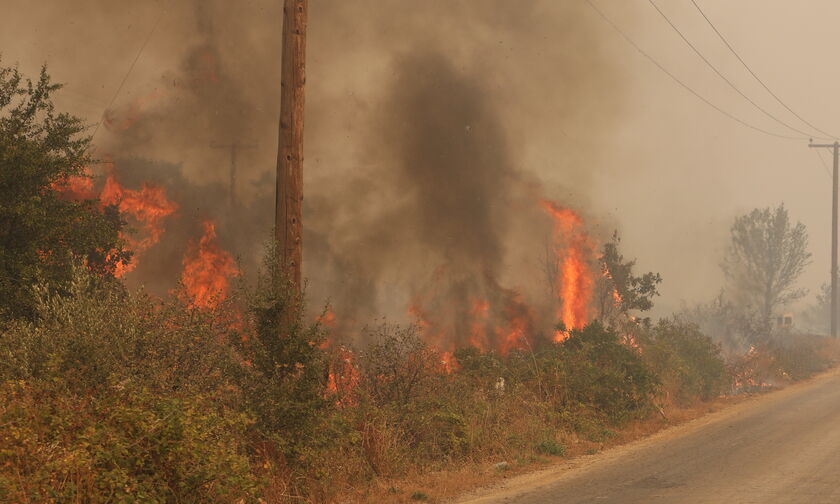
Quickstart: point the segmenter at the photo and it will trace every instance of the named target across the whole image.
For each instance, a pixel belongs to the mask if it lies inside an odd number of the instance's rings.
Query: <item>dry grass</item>
[[[380,478],[370,482],[366,487],[349,488],[338,496],[334,501],[349,504],[375,503],[390,504],[423,502],[436,503],[447,502],[472,490],[494,484],[511,477],[597,453],[609,448],[626,444],[651,435],[667,428],[677,426],[744,401],[752,396],[747,394],[721,397],[686,407],[666,406],[663,410],[667,420],[658,414],[645,420],[632,422],[616,432],[614,436],[598,441],[592,441],[570,432],[558,433],[558,439],[568,448],[564,457],[522,452],[510,460],[499,460],[481,463],[454,464],[445,470],[428,472],[417,472],[395,479]],[[508,463],[506,468],[500,470],[496,465],[504,462]]]

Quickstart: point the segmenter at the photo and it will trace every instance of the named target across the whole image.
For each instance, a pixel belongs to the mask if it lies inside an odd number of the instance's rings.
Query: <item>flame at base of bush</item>
[[[191,305],[198,308],[213,308],[225,299],[230,286],[231,278],[239,275],[239,271],[233,258],[229,253],[219,247],[214,223],[207,221],[203,222],[204,234],[197,244],[192,245],[183,260],[183,270],[181,280],[190,299]]]

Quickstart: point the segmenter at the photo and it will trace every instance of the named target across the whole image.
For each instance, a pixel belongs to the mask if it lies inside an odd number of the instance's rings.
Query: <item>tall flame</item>
[[[480,299],[473,299],[472,306],[470,312],[470,329],[469,344],[477,348],[484,349],[488,348],[487,334],[486,330],[488,322],[490,305],[486,300]]]
[[[554,202],[543,200],[541,203],[544,209],[553,219],[555,230],[555,250],[559,264],[555,281],[556,293],[560,302],[558,309],[558,317],[565,327],[567,331],[555,331],[554,341],[562,341],[568,337],[569,330],[582,328],[589,322],[589,308],[593,293],[593,281],[589,258],[592,254],[593,247],[581,217],[571,209],[561,207]]]
[[[198,244],[193,244],[183,260],[184,267],[181,279],[193,306],[199,308],[212,308],[225,299],[230,285],[230,279],[238,275],[239,271],[232,256],[218,246],[215,225],[212,221],[205,221],[203,225],[204,233]]]

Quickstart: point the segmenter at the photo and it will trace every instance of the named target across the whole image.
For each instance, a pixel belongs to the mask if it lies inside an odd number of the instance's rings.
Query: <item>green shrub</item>
[[[564,403],[567,408],[588,410],[592,414],[601,416],[611,423],[620,423],[630,419],[642,417],[650,412],[659,383],[659,379],[644,362],[638,351],[621,343],[618,336],[613,330],[595,322],[580,330],[572,331],[570,337],[559,345],[557,351],[548,353],[550,361],[547,374],[553,374],[563,382],[553,381],[553,387],[564,387]]]
[[[559,442],[554,438],[544,440],[537,444],[536,449],[537,452],[542,454],[561,457],[566,455],[566,446]]]
[[[281,259],[275,257],[274,249],[269,247],[263,270],[259,274],[256,288],[247,301],[248,309],[243,337],[232,338],[231,342],[235,345],[244,364],[233,369],[236,381],[240,389],[245,407],[255,416],[257,435],[271,442],[268,452],[278,451],[284,458],[300,458],[306,447],[318,441],[314,437],[320,425],[319,420],[326,405],[325,392],[327,370],[325,354],[321,347],[325,337],[324,328],[317,322],[311,323],[305,320],[304,295],[296,291],[287,275]]]
[[[719,345],[699,330],[698,326],[675,319],[662,319],[651,329],[642,329],[641,336],[644,358],[663,380],[666,390],[673,395],[678,402],[684,403],[696,400],[708,400],[721,394],[729,384],[729,378]]]
[[[85,270],[77,269],[65,294],[39,289],[34,321],[10,321],[0,335],[0,384],[17,383],[36,394],[48,387],[47,403],[80,404],[77,418],[67,410],[33,410],[35,402],[16,403],[21,415],[41,415],[45,424],[74,420],[73,429],[102,437],[73,436],[56,440],[44,435],[29,437],[33,451],[55,444],[67,453],[84,454],[86,462],[81,469],[97,476],[86,483],[99,489],[124,483],[126,488],[145,488],[161,477],[172,492],[180,492],[202,477],[220,499],[226,487],[239,488],[224,478],[255,480],[243,452],[262,465],[264,461],[278,462],[296,475],[305,470],[306,450],[329,440],[319,439],[320,420],[327,404],[324,395],[325,369],[319,345],[323,336],[319,324],[304,324],[301,305],[287,284],[262,282],[248,299],[249,317],[238,316],[229,302],[210,312],[191,308],[177,296],[161,300],[99,282]],[[88,445],[101,445],[104,456],[117,457],[115,473],[86,451]],[[45,463],[36,478],[61,478],[67,467]],[[173,433],[181,427],[192,430],[163,438],[142,437],[148,426],[161,424],[157,434]],[[180,499],[184,502],[209,502],[194,488],[195,500]],[[207,461],[189,459],[184,450],[198,457],[207,457]],[[111,484],[100,479],[113,476]],[[136,436],[137,445],[127,441]]]
[[[77,269],[66,293],[59,295],[40,287],[35,305],[36,321],[13,321],[0,334],[0,380],[58,381],[68,388],[68,393],[90,394],[109,386],[130,384],[157,392],[215,393],[224,390],[229,383],[226,378],[227,370],[236,365],[235,356],[226,341],[229,335],[220,313],[208,314],[188,309],[176,299],[156,300],[142,293],[128,293],[116,286],[104,286],[84,270]]]
[[[21,75],[16,67],[5,67],[0,60],[0,245],[0,317],[33,319],[35,301],[31,287],[41,279],[51,290],[62,292],[71,278],[74,261],[80,257],[104,281],[112,281],[117,263],[130,260],[131,254],[124,249],[125,243],[120,237],[124,224],[116,206],[103,207],[95,197],[81,201],[66,197],[60,189],[72,178],[84,179],[86,167],[93,163],[88,124],[83,119],[56,110],[52,96],[63,86],[52,83],[44,67],[37,79],[31,80]]]
[[[172,502],[195,503],[232,502],[238,499],[252,501],[259,487],[251,470],[242,440],[249,421],[245,415],[221,407],[205,397],[192,395],[162,397],[132,386],[103,389],[95,396],[84,397],[68,394],[58,381],[37,383],[7,382],[0,387],[0,483],[0,502]]]

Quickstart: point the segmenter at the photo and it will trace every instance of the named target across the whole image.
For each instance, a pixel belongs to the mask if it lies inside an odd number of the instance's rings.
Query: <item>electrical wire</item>
[[[830,169],[829,168],[820,151],[820,149],[815,149],[815,151],[819,158],[821,162],[821,163],[829,177],[832,178],[833,176]]]
[[[819,128],[804,118],[789,106],[775,93],[763,81],[751,68],[718,29],[698,4],[695,0],[691,0],[692,3],[704,18],[712,29],[726,46],[744,67],[767,92],[780,104],[787,110],[802,122],[821,134],[826,135],[823,139],[837,139],[837,137]]]
[[[700,100],[721,114],[738,123],[746,127],[773,137],[794,140],[801,140],[801,137],[797,137],[775,133],[749,123],[730,113],[715,104],[700,94],[672,73],[638,45],[610,18],[599,8],[594,4],[593,0],[583,0],[608,24],[629,44],[638,52],[679,85]]]
[[[157,28],[159,23],[163,16],[163,11],[162,9],[159,15],[128,69],[120,84],[111,98],[103,114],[111,108],[116,100],[141,56]],[[101,118],[95,128],[91,136],[91,141],[95,137],[103,121]]]
[[[803,135],[805,139],[815,136],[810,133],[801,130],[789,124],[775,116],[758,104],[743,92],[716,67],[702,53],[682,32],[660,8],[653,0],[647,0],[669,25],[682,39],[701,59],[712,70],[734,90],[757,109],[768,117],[791,130]]]

